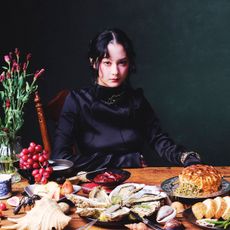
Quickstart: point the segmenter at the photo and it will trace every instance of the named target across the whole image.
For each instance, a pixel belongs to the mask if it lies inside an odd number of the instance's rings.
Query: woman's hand
[[[136,223],[132,224],[125,225],[128,229],[135,230],[152,230],[152,229],[147,227],[144,223],[139,223],[137,224]]]

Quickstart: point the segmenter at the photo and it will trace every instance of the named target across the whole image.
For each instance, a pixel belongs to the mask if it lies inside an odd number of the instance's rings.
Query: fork
[[[94,225],[97,221],[97,219],[96,219],[94,220],[93,220],[87,224],[76,229],[77,230],[87,230]]]

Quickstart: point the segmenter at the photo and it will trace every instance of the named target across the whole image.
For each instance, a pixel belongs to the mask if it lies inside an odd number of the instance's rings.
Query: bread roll
[[[226,204],[226,208],[222,216],[223,219],[226,220],[230,218],[230,196],[226,196],[222,198],[225,200]]]
[[[172,203],[171,206],[171,207],[175,209],[177,214],[180,213],[181,213],[185,210],[184,205],[180,202],[176,201]]]
[[[189,184],[194,186],[204,195],[212,193],[218,191],[221,184],[222,177],[221,173],[212,166],[206,165],[196,164],[198,165],[192,165],[185,168],[184,168],[179,176],[179,187],[183,187],[184,184]]]
[[[205,204],[201,203],[203,202],[199,202],[195,204],[192,206],[192,211],[194,215],[198,220],[203,218],[204,217],[206,212],[206,208]]]
[[[217,209],[215,201],[212,199],[207,199],[203,201],[203,203],[206,207],[205,218],[213,218],[215,215]]]
[[[224,212],[227,207],[227,203],[226,203],[225,199],[224,199],[221,197],[216,197],[214,200],[214,201],[216,204],[216,212],[214,216],[217,220],[218,219],[222,216]]]

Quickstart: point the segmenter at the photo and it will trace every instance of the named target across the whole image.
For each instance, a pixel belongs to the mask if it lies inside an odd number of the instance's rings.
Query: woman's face
[[[98,84],[107,87],[117,87],[121,85],[124,82],[128,75],[129,69],[129,61],[126,52],[124,48],[121,44],[115,43],[109,43],[108,46],[108,51],[109,57],[107,58],[103,58],[99,64],[98,75],[97,80]]]

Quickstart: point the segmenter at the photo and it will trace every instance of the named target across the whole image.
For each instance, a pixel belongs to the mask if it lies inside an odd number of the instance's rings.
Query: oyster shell
[[[111,203],[114,204],[120,204],[129,199],[131,195],[138,191],[139,191],[146,185],[142,184],[130,183],[126,183],[118,186],[110,193],[109,198]]]
[[[89,199],[90,199],[100,202],[104,203],[109,205],[110,204],[110,200],[109,197],[106,192],[101,186],[98,186],[94,188],[89,194]]]
[[[149,216],[150,216],[154,213],[159,209],[161,204],[160,201],[156,201],[152,202],[148,202],[144,203],[145,202],[138,204],[134,205],[131,207],[131,211],[132,211],[142,217]]]
[[[159,201],[165,199],[166,197],[163,193],[161,194],[148,194],[142,193],[141,196],[136,195],[136,194],[130,197],[126,202],[126,204],[130,204],[129,205],[145,202]]]
[[[144,188],[137,192],[133,194],[125,201],[126,203],[126,205],[131,205],[139,203],[146,202],[159,201],[167,198],[167,194],[164,192],[159,191],[159,189],[155,189],[159,187],[155,186],[145,186]],[[163,202],[166,203],[168,202]]]
[[[170,220],[173,220],[171,219],[175,218],[176,214],[176,210],[170,206],[169,205],[165,205],[161,207],[160,208],[157,214],[156,221],[159,223],[163,224]]]
[[[108,208],[104,211],[101,214],[98,219],[101,221],[106,222],[113,221],[117,221],[121,220],[124,216],[126,216],[130,213],[130,209],[126,207],[121,207],[120,205],[116,204]]]
[[[74,194],[67,194],[65,195],[67,199],[68,199],[74,203],[76,207],[83,208],[95,207],[96,208],[104,208],[108,206],[108,203],[103,202],[99,202],[95,200],[90,199],[85,197]]]
[[[105,209],[106,208],[92,208],[88,207],[90,208],[78,208],[76,209],[76,213],[83,217],[89,217],[98,218],[100,215]]]

